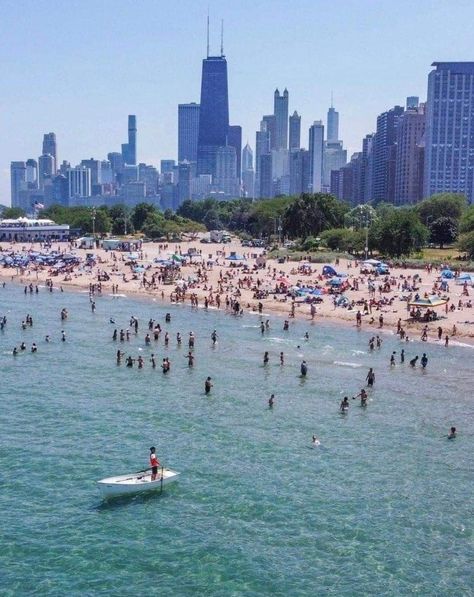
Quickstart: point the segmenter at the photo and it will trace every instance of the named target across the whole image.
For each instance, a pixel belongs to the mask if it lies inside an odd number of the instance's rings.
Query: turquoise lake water
[[[271,330],[261,336],[258,315],[235,318],[227,314],[122,297],[97,297],[97,312],[92,314],[87,293],[45,292],[25,296],[21,287],[0,288],[0,315],[7,314],[8,324],[0,336],[1,396],[0,423],[0,539],[0,594],[9,596],[26,595],[473,595],[474,396],[474,349],[401,342],[386,334],[381,351],[367,352],[368,332],[323,323],[294,322],[285,333],[280,319],[270,316]],[[165,493],[101,501],[95,480],[145,468],[151,444],[164,464],[182,473],[179,482],[165,488]],[[116,366],[115,354],[119,345],[127,354],[169,356],[172,370],[166,377],[147,362],[144,370]],[[370,365],[378,376],[366,410],[353,401],[348,415],[338,414],[340,398],[360,392]],[[426,351],[430,359],[426,373],[403,364],[389,369],[390,353],[404,347],[408,358]],[[150,316],[171,332],[167,350],[162,339],[146,348],[144,340]],[[124,343],[112,342],[113,327],[126,328],[132,313],[140,320],[139,334]],[[196,334],[195,367],[188,370],[186,337],[191,329]],[[204,379],[210,374],[215,385],[210,396],[204,396]],[[24,340],[28,350],[14,358],[10,351]],[[307,379],[298,377],[302,357],[309,363]],[[460,435],[452,442],[445,438],[451,424],[457,427]],[[20,323],[29,312],[35,325],[22,331]],[[59,315],[62,307],[69,309],[69,319],[62,324]],[[210,334],[215,327],[220,339],[213,349]],[[310,445],[313,432],[322,441],[318,448]],[[263,352],[270,351],[270,365],[262,366]],[[276,395],[273,411],[266,404],[272,391]],[[182,348],[176,347],[176,331],[184,336]],[[285,352],[285,366],[279,366],[279,351]],[[172,312],[171,324],[164,324],[165,312]],[[32,342],[39,346],[36,355],[29,352]],[[68,341],[59,341],[64,328]]]

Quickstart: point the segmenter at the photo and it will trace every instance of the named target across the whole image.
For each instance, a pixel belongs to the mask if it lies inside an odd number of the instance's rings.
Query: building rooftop
[[[452,71],[459,74],[474,74],[474,62],[433,62],[432,65],[439,71]]]

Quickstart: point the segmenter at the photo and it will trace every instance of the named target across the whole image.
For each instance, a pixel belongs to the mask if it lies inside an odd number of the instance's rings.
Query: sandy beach
[[[400,322],[409,340],[420,340],[426,326],[426,340],[445,343],[448,335],[448,343],[474,343],[474,313],[471,303],[472,288],[465,289],[451,280],[446,291],[439,292],[449,297],[449,305],[435,308],[439,320],[428,322],[414,322],[408,315],[406,296],[418,294],[422,297],[439,291],[440,271],[434,267],[432,271],[403,268],[392,268],[388,277],[360,274],[360,263],[343,259],[337,264],[331,264],[338,273],[347,273],[347,287],[343,293],[353,307],[334,306],[334,294],[327,293],[327,281],[322,275],[323,264],[292,261],[281,263],[274,259],[266,259],[265,267],[257,268],[255,260],[265,252],[259,248],[243,247],[238,239],[226,244],[201,243],[199,239],[187,242],[163,244],[144,243],[139,254],[139,259],[131,265],[128,253],[98,249],[81,249],[70,245],[54,243],[48,251],[72,252],[81,258],[81,264],[68,274],[53,275],[47,266],[38,269],[0,268],[0,276],[4,282],[10,280],[25,285],[43,284],[50,278],[56,288],[89,290],[91,284],[101,283],[102,293],[112,294],[139,295],[172,302],[179,300],[191,305],[191,295],[201,308],[207,302],[209,308],[226,309],[226,299],[238,300],[243,311],[259,312],[259,307],[265,315],[273,314],[286,318],[294,317],[318,320],[327,319],[347,325],[356,326],[356,313],[361,312],[361,328],[376,333],[385,332],[396,333]],[[193,247],[200,255],[194,261],[181,266],[173,282],[162,280],[160,266],[154,259],[168,260],[173,254],[184,255]],[[320,302],[315,303],[316,311],[312,316],[310,304],[289,298],[283,290],[298,286],[317,286],[323,290]],[[3,252],[47,251],[38,244],[0,243]],[[232,252],[245,256],[246,269],[226,259]],[[95,266],[84,267],[83,260],[92,252],[96,258]],[[402,288],[404,283],[417,289],[411,291]],[[369,304],[369,313],[364,313],[364,300]],[[143,270],[136,273],[132,269],[137,266]],[[273,294],[276,287],[284,292]],[[419,277],[413,285],[414,275]]]

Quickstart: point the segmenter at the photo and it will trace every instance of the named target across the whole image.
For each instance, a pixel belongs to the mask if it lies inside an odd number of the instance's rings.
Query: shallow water
[[[235,318],[225,314],[126,298],[98,297],[96,314],[91,313],[88,295],[40,291],[39,295],[24,295],[22,289],[9,285],[0,291],[0,315],[6,314],[9,322],[0,336],[1,395],[0,432],[2,537],[0,555],[1,593],[7,595],[365,595],[472,595],[473,582],[473,450],[474,446],[472,349],[406,343],[407,363],[389,369],[390,353],[403,347],[393,336],[385,336],[381,351],[367,351],[368,332],[328,324],[295,322],[283,333],[281,320],[271,317],[271,331],[261,336],[258,317]],[[166,487],[164,493],[101,502],[95,480],[147,467],[148,448],[153,444],[164,464],[181,472],[179,483]],[[170,356],[172,370],[166,377],[147,362],[145,369],[117,367],[114,354],[119,346],[128,354]],[[348,415],[338,414],[340,399],[360,392],[369,365],[375,368],[377,379],[366,410],[353,401]],[[165,349],[163,339],[147,348],[143,342],[150,316],[170,331],[170,347]],[[139,335],[124,343],[111,341],[114,327],[126,327],[132,313],[140,319]],[[191,329],[196,333],[195,368],[188,370],[186,337]],[[408,359],[426,350],[430,359],[426,372],[408,367]],[[209,374],[214,380],[212,394],[205,397],[202,385]],[[10,351],[25,340],[28,350],[14,359]],[[452,424],[458,426],[459,438],[449,442],[445,435]],[[33,316],[34,326],[22,331],[20,324],[28,312]],[[307,379],[298,377],[302,357],[309,363]],[[59,315],[62,306],[69,310],[69,319],[62,324]],[[220,338],[214,349],[209,334],[216,328]],[[262,367],[263,351],[270,351],[270,365]],[[184,335],[182,348],[176,348],[176,331]],[[266,407],[271,392],[276,395],[273,411]],[[310,445],[313,432],[322,441],[318,448]],[[36,355],[29,352],[32,341],[40,346]],[[285,352],[285,366],[279,366],[279,351]],[[173,315],[170,325],[163,322],[167,310]],[[66,331],[67,342],[60,342],[61,328]]]

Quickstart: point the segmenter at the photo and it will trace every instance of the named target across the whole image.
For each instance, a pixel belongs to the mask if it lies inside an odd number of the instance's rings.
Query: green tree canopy
[[[143,226],[149,215],[157,213],[156,207],[152,204],[144,202],[141,202],[134,207],[131,214],[131,219],[133,226],[135,230],[142,230]]]
[[[451,193],[436,194],[429,198],[424,200],[417,205],[417,209],[421,221],[425,226],[429,226],[434,221],[442,217],[449,217],[456,221],[460,219],[467,206],[467,200],[465,196],[461,194]]]
[[[465,211],[461,217],[459,225],[460,232],[463,233],[474,231],[474,205],[470,205]]]
[[[319,236],[323,230],[331,228],[339,228],[343,226],[344,216],[348,210],[348,206],[331,195],[320,193],[315,194],[303,194],[291,202],[285,211],[283,226],[286,233],[291,237],[298,237],[305,238],[310,235]]]
[[[429,226],[431,242],[438,244],[441,249],[444,245],[453,243],[456,239],[458,231],[458,220],[447,216],[442,216],[431,222]]]
[[[400,257],[404,255],[408,256],[414,251],[422,248],[426,242],[429,234],[428,230],[420,221],[417,213],[412,209],[393,209],[393,211],[383,219],[380,219],[373,225],[371,237],[379,251],[386,255],[393,257]]]
[[[26,214],[24,210],[18,207],[5,207],[1,213],[1,217],[4,219],[16,219],[20,217],[25,217]]]
[[[463,252],[464,252],[468,255],[470,259],[474,259],[474,230],[470,230],[472,231],[461,234],[458,240],[458,249]]]

